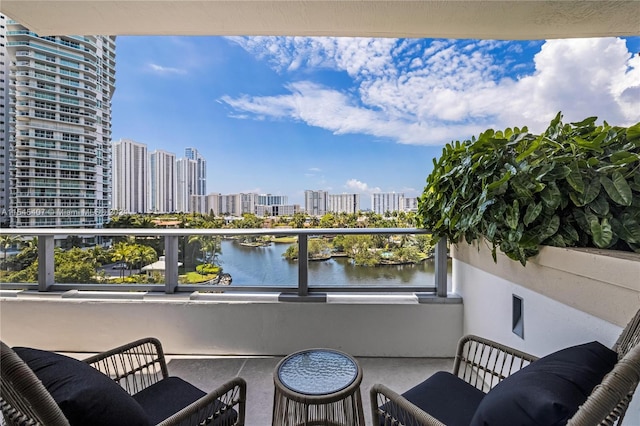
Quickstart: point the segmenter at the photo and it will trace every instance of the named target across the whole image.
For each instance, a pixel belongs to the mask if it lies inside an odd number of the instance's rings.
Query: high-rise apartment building
[[[271,205],[286,205],[288,201],[288,197],[283,195],[261,194],[257,195],[257,204],[260,205],[270,206]]]
[[[6,17],[0,14],[0,227],[5,227],[9,225],[10,218],[9,201],[9,152],[9,113],[8,109],[9,85],[9,65],[8,54],[6,44]]]
[[[418,201],[417,197],[405,197],[403,201],[403,209],[406,213],[407,212],[411,211],[416,212],[418,208]]]
[[[192,204],[199,205],[201,209],[206,208],[205,213],[212,213],[217,216],[222,215],[239,217],[246,213],[255,214],[259,206],[257,202],[259,195],[255,193],[248,193],[228,194],[212,193],[205,197],[206,201],[203,206],[202,200],[193,200],[197,196],[192,197]]]
[[[271,217],[292,216],[300,211],[300,205],[296,204],[292,205],[277,204],[271,205],[263,205],[261,204],[256,206],[256,215],[260,217]]]
[[[5,155],[2,171],[4,182],[9,175],[9,214],[11,227],[102,227],[109,219],[112,187],[111,176],[111,100],[115,87],[115,37],[101,36],[39,36],[16,22],[6,18],[3,22],[6,31],[1,60],[9,64],[9,75],[0,75],[0,79],[9,80],[9,97],[5,91],[4,106],[8,105],[10,125],[4,139],[8,141],[8,148],[3,148]]]
[[[227,216],[241,216],[241,194],[228,194],[220,196],[220,214]]]
[[[320,190],[319,191],[307,190],[305,192],[305,210],[309,215],[316,216],[323,216],[327,211],[327,204],[328,192]]]
[[[177,181],[176,194],[176,211],[185,213],[193,211],[191,208],[191,197],[195,195],[198,187],[197,171],[198,161],[187,158],[181,158],[176,161],[176,177]]]
[[[404,193],[399,193],[391,192],[389,193],[375,193],[371,195],[371,201],[372,209],[374,213],[383,215],[388,212],[399,211],[403,210],[404,202]]]
[[[148,189],[149,173],[149,161],[147,145],[127,139],[121,139],[113,143],[112,148],[113,170],[113,190],[112,209],[119,212],[126,213],[146,213],[148,209],[149,193]]]
[[[206,199],[205,206],[207,213],[213,212],[214,216],[219,216],[225,212],[222,209],[222,200],[223,196],[219,193],[212,193],[205,195]]]
[[[251,214],[256,214],[256,209],[258,194],[252,193],[240,193],[240,215],[248,213]]]
[[[213,211],[208,209],[207,202],[207,196],[201,195],[192,195],[190,198],[190,207],[189,205],[190,212],[205,214],[209,214]]]
[[[191,195],[206,195],[206,161],[204,157],[194,148],[185,148],[185,157],[196,162],[196,186],[194,191]]]
[[[149,155],[149,188],[150,192],[149,199],[149,211],[155,213],[169,213],[176,211],[176,187],[177,183],[176,176],[176,159],[175,154],[160,150],[156,150]]]
[[[354,214],[360,211],[360,194],[334,194],[328,195],[327,210],[331,212],[338,213],[343,213]]]

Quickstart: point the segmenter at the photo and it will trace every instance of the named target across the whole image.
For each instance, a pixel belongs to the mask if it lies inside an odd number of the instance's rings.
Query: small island
[[[327,260],[333,257],[349,257],[355,265],[364,266],[382,266],[389,265],[393,266],[419,263],[431,257],[435,243],[432,240],[430,235],[417,235],[413,236],[407,235],[398,236],[380,235],[341,235],[330,238],[326,237],[310,238],[308,242],[308,261],[320,261]],[[284,258],[291,261],[297,260],[299,256],[297,244],[292,244],[283,254]]]

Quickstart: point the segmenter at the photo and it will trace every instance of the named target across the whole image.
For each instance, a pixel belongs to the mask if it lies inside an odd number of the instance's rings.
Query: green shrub
[[[197,272],[202,275],[218,274],[220,271],[220,267],[209,263],[205,264],[201,264],[196,266],[196,272]]]
[[[640,122],[628,128],[611,126],[606,123],[597,127],[595,116],[578,123],[562,124],[560,112],[541,135],[530,134],[526,128],[500,131],[487,130],[476,138],[446,145],[440,158],[434,161],[434,169],[427,179],[427,184],[418,204],[419,225],[431,230],[436,237],[446,237],[454,243],[464,238],[468,243],[483,237],[491,243],[494,261],[497,247],[509,257],[526,265],[526,259],[538,253],[540,245],[567,247],[596,247],[640,252]]]

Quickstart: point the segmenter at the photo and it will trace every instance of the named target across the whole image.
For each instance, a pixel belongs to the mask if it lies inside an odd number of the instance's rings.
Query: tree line
[[[156,274],[139,274],[141,267],[156,261],[163,254],[164,246],[162,237],[146,237],[116,236],[108,245],[90,245],[77,236],[69,236],[55,251],[55,281],[59,283],[142,282],[163,282],[163,277]],[[338,213],[328,213],[318,218],[301,212],[288,217],[262,218],[250,213],[228,222],[224,217],[200,213],[161,215],[121,214],[112,216],[110,222],[104,227],[114,229],[161,228],[169,226],[190,229],[252,229],[268,227],[275,229],[286,227],[297,228],[386,228],[415,226],[416,217],[414,212],[391,212],[384,216],[370,212],[356,214]],[[310,239],[309,252],[314,256],[327,255],[333,252],[345,253],[361,266],[379,263],[381,250],[393,252],[393,261],[416,261],[430,251],[428,236],[418,235],[409,240],[404,236],[399,240],[384,235],[359,235],[355,236],[336,236],[328,242]],[[0,235],[0,249],[3,255],[0,271],[0,282],[37,282],[37,238],[25,238],[9,235]],[[221,236],[181,236],[179,243],[179,260],[182,264],[181,273],[195,272],[207,279],[221,270],[218,260],[221,250]],[[118,277],[112,277],[105,273],[103,265],[118,264]],[[297,250],[297,244],[292,244],[289,258],[295,258],[291,251]],[[243,242],[255,241],[261,237],[243,238]],[[10,250],[17,250],[16,254],[8,256]],[[198,278],[191,276],[190,283]]]

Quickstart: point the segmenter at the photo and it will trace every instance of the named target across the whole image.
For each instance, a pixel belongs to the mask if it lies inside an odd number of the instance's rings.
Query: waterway
[[[309,286],[372,285],[391,286],[395,285],[418,286],[433,285],[435,266],[434,261],[430,259],[415,265],[381,266],[369,267],[353,265],[348,258],[333,258],[328,260],[309,262],[308,272]],[[222,240],[222,253],[219,257],[220,264],[224,272],[232,275],[233,285],[297,286],[297,279],[298,271],[297,262],[284,259],[282,256],[289,244],[274,244],[264,247],[248,247],[242,246],[230,240]]]

